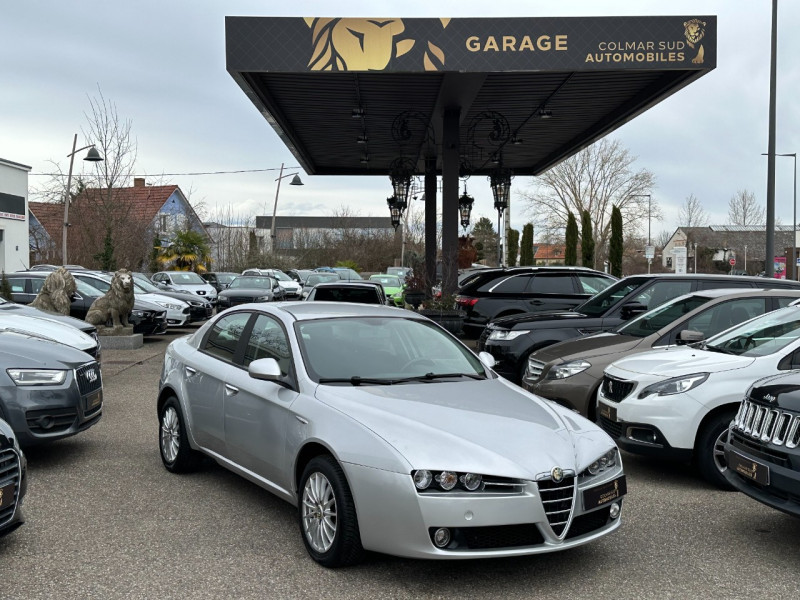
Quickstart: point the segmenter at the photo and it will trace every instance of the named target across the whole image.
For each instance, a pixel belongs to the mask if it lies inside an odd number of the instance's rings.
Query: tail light
[[[466,296],[458,295],[454,298],[457,305],[467,308],[473,307],[477,302],[479,298]]]

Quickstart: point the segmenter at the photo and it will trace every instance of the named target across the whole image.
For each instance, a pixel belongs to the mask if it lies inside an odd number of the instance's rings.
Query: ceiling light
[[[352,117],[355,118],[363,118],[365,115],[365,110],[363,107],[360,107],[352,109]]]
[[[359,135],[357,138],[357,143],[360,144],[366,144],[368,140],[368,138],[366,134],[362,134],[364,135]]]

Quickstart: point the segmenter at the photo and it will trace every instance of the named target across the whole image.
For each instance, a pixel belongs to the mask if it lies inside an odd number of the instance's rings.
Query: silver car
[[[458,559],[524,555],[561,550],[587,543],[618,528],[626,482],[618,451],[610,437],[592,423],[570,411],[521,390],[493,373],[489,354],[477,355],[427,318],[391,307],[320,302],[243,304],[217,315],[192,335],[173,341],[166,351],[157,402],[161,457],[169,472],[183,472],[197,468],[202,454],[298,507],[300,534],[311,557],[327,568],[357,563],[365,550],[416,558]]]

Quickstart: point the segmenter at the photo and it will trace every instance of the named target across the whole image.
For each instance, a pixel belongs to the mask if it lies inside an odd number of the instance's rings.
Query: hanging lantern
[[[392,197],[387,198],[387,205],[389,206],[390,212],[391,222],[395,230],[397,229],[400,224],[402,215],[402,211],[397,200],[395,196],[390,196]]]
[[[461,226],[466,230],[470,223],[471,210],[474,202],[474,197],[467,195],[466,186],[464,192],[459,199],[459,209]]]
[[[408,159],[400,157],[391,163],[389,176],[391,181],[395,199],[402,204],[404,210],[407,205],[408,196],[413,173],[413,163]]]
[[[496,210],[503,211],[508,207],[510,194],[511,176],[512,174],[510,169],[500,166],[498,166],[491,174],[489,178],[494,200],[494,206]]]

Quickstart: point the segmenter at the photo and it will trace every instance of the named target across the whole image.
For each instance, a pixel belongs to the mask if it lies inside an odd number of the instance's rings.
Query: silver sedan
[[[298,507],[299,532],[311,557],[328,568],[358,563],[365,550],[415,558],[458,559],[522,555],[565,549],[596,539],[618,528],[626,485],[618,450],[604,431],[576,414],[526,392],[495,375],[489,354],[479,356],[431,321],[412,312],[389,307],[321,302],[247,304],[222,312],[190,336],[173,341],[166,351],[157,401],[162,462],[170,472],[196,470],[203,454]]]

